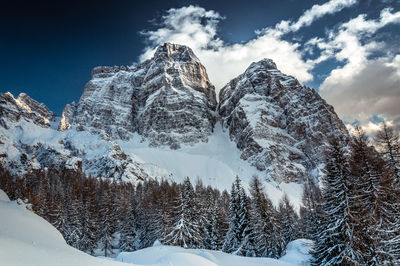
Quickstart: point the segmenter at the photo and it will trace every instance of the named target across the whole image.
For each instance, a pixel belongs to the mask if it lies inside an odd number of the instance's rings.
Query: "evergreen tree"
[[[256,252],[257,256],[276,258],[279,258],[278,237],[279,228],[278,227],[277,214],[272,202],[268,199],[264,193],[264,189],[258,177],[254,176],[250,184],[250,188],[252,207],[252,212],[253,222],[255,230],[256,236]]]
[[[296,233],[298,230],[298,218],[296,213],[286,194],[285,193],[283,198],[279,204],[279,214],[278,212],[279,218],[280,228],[281,232],[279,242],[281,245],[279,250],[280,252],[279,256],[283,256],[286,249],[287,244],[295,239],[296,239]]]
[[[76,198],[74,198],[68,206],[67,215],[68,215],[67,232],[65,239],[68,244],[78,249],[81,249],[80,242],[81,239],[83,234],[82,229],[84,228],[82,227],[81,214],[83,213],[82,209],[83,207],[80,200]]]
[[[321,218],[319,215],[321,212],[321,193],[319,188],[313,183],[310,181],[304,183],[304,186],[302,200],[303,206],[300,207],[300,219],[299,223],[301,233],[300,237],[303,238],[314,240],[316,239],[314,232],[318,231],[320,219]]]
[[[81,215],[82,219],[82,230],[81,249],[90,254],[94,254],[93,253],[97,245],[98,237],[98,227],[97,229],[98,213],[97,214],[98,207],[95,192],[92,179],[85,180],[85,190],[86,200],[83,204],[84,204],[83,214]]]
[[[356,133],[352,141],[351,173],[355,182],[354,187],[353,216],[358,223],[353,225],[362,240],[358,247],[363,256],[363,260],[370,265],[380,265],[394,263],[392,258],[389,253],[385,252],[384,243],[385,239],[394,235],[386,233],[392,230],[393,218],[396,214],[393,207],[397,204],[389,199],[387,194],[391,194],[395,179],[394,176],[390,187],[387,183],[388,179],[384,180],[384,171],[383,164],[375,150],[369,143],[368,138],[362,128],[356,127]]]
[[[65,208],[62,203],[63,199],[59,197],[61,196],[56,197],[54,196],[50,199],[48,207],[47,220],[64,236],[65,236],[67,232],[67,215],[65,212]]]
[[[99,231],[100,237],[99,242],[101,250],[104,254],[105,257],[109,256],[113,254],[112,248],[112,244],[114,231],[113,219],[112,214],[113,214],[112,205],[112,201],[110,197],[110,190],[108,182],[104,182],[105,189],[103,190],[101,199],[100,204],[100,208],[99,225],[100,223]]]
[[[250,257],[256,257],[256,237],[254,229],[251,220],[249,209],[249,201],[247,197],[243,187],[241,187],[239,191],[240,205],[239,213],[240,221],[239,227],[240,225],[241,236],[242,242],[240,247],[235,253],[239,255]]]
[[[331,144],[331,149],[328,155],[328,161],[326,165],[327,174],[322,181],[322,189],[323,201],[322,206],[324,217],[318,234],[313,253],[314,257],[313,262],[314,265],[359,265],[362,257],[354,247],[361,241],[355,238],[354,229],[355,222],[350,212],[352,197],[351,193],[350,170],[347,156],[344,147],[341,147],[338,141],[333,140]]]
[[[179,204],[176,209],[175,218],[174,220],[176,220],[175,225],[162,239],[162,243],[173,245],[177,245],[181,246],[185,248],[197,248],[202,243],[202,239],[200,233],[199,224],[196,218],[196,206],[195,195],[194,190],[189,178],[186,178],[183,183],[179,199],[178,200]]]
[[[395,132],[393,128],[389,126],[384,122],[382,127],[377,133],[375,137],[375,141],[377,142],[381,149],[382,154],[389,168],[396,176],[399,183],[400,181],[400,142],[399,133]]]
[[[229,228],[225,238],[225,241],[223,247],[223,251],[230,253],[247,256],[255,256],[256,252],[256,241],[253,228],[252,228],[249,211],[249,204],[244,190],[241,185],[239,177],[237,176],[234,183],[232,184],[230,205],[229,206]]]
[[[136,204],[136,200],[132,198],[132,202],[130,206],[130,210],[124,223],[121,231],[120,248],[122,251],[126,251],[128,252],[136,250],[135,242],[136,236],[137,225]]]
[[[219,245],[220,245],[218,237],[219,224],[218,223],[218,204],[217,199],[214,198],[212,192],[209,187],[207,195],[206,202],[207,203],[203,205],[208,207],[202,209],[205,215],[205,219],[203,219],[203,229],[204,234],[203,241],[203,247],[207,249],[217,250]]]

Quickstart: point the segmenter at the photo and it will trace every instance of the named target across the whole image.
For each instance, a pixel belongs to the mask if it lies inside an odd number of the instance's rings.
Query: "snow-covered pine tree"
[[[318,229],[317,236],[313,253],[313,265],[361,265],[360,260],[362,257],[354,248],[358,240],[354,236],[354,221],[350,211],[352,198],[351,193],[350,170],[347,155],[345,151],[345,147],[342,147],[337,140],[331,140],[331,148],[327,156],[327,160],[326,169],[327,173],[322,182],[322,190],[323,200],[322,205],[324,218],[321,221],[321,225]]]
[[[195,188],[195,197],[196,195],[195,202],[197,210],[194,218],[198,221],[199,231],[202,239],[199,243],[198,248],[205,248],[209,249],[211,247],[207,247],[209,234],[211,232],[207,231],[210,229],[211,210],[213,202],[213,196],[211,191],[205,188],[201,179],[197,177]]]
[[[384,177],[384,164],[376,151],[369,143],[368,138],[365,133],[360,127],[355,127],[356,131],[352,144],[352,154],[350,162],[352,178],[355,182],[354,187],[353,216],[357,222],[354,227],[362,240],[357,247],[363,255],[364,262],[370,265],[383,265],[394,264],[394,258],[385,249],[385,242],[390,240],[395,236],[389,232],[394,231],[393,225],[396,215],[395,208],[396,202],[391,200],[388,196],[394,192],[392,188],[395,184],[395,179],[393,174],[392,182],[387,178],[390,176]],[[385,183],[389,181],[391,185]]]
[[[47,215],[47,219],[64,237],[66,234],[67,221],[66,217],[65,208],[62,203],[64,199],[59,196],[57,197],[54,196],[50,198]]]
[[[239,193],[240,203],[239,215],[240,219],[240,224],[241,238],[242,240],[240,248],[234,253],[236,254],[248,257],[256,257],[256,236],[255,232],[250,215],[249,206],[250,206],[248,198],[243,187],[240,187]]]
[[[159,185],[158,181],[154,180],[149,180],[138,184],[136,188],[136,197],[138,201],[136,208],[136,226],[135,249],[139,249],[151,246],[154,242],[162,236],[164,231],[164,227],[162,222],[162,218],[163,212],[158,203],[160,199],[160,193],[158,189]]]
[[[125,216],[126,218],[123,223],[121,230],[120,249],[123,251],[130,252],[136,250],[135,241],[136,237],[137,225],[137,216],[136,211],[137,201],[134,194],[133,196],[132,194],[131,204],[130,202],[129,209],[130,207],[128,214]]]
[[[241,244],[240,219],[239,213],[240,205],[239,191],[241,186],[239,177],[237,176],[234,182],[231,187],[230,197],[229,212],[228,216],[229,222],[229,228],[226,234],[225,239],[222,250],[228,253],[232,253],[238,250]]]
[[[133,206],[132,209],[129,214],[128,218],[124,224],[122,228],[120,242],[120,247],[121,251],[130,252],[136,250],[135,242],[136,236],[136,216],[135,211]]]
[[[84,180],[85,184],[84,190],[85,202],[80,203],[84,205],[83,212],[81,216],[82,218],[82,235],[80,247],[87,253],[92,254],[97,246],[98,236],[98,229],[97,225],[98,217],[97,212],[98,208],[95,191],[95,186],[92,178]]]
[[[196,219],[197,213],[194,189],[188,177],[184,180],[178,200],[179,204],[175,211],[175,224],[165,236],[161,239],[162,243],[170,245],[176,245],[181,246],[185,248],[198,248],[202,241],[202,239],[199,228],[199,224]]]
[[[78,249],[79,249],[83,248],[80,246],[80,240],[82,237],[82,227],[81,214],[83,213],[81,201],[77,198],[73,198],[71,202],[72,203],[67,206],[67,213],[68,221],[67,230],[67,234],[65,239],[68,244]]]
[[[249,209],[249,205],[247,197],[245,192],[241,184],[240,178],[237,176],[233,184],[232,184],[230,205],[229,206],[229,228],[225,238],[225,241],[223,247],[223,251],[230,253],[246,256],[255,256],[256,252],[256,241],[254,231],[252,227],[250,218]]]
[[[302,200],[303,206],[300,207],[300,217],[299,224],[301,235],[298,235],[302,238],[310,239],[315,240],[314,232],[318,230],[317,229],[319,221],[318,216],[319,209],[321,205],[321,195],[320,190],[312,181],[304,182],[304,186]]]
[[[287,244],[291,241],[295,239],[297,234],[298,228],[298,217],[293,207],[288,198],[287,194],[284,195],[279,204],[279,210],[278,214],[280,227],[281,232],[279,242],[281,245],[280,249],[281,253],[278,256],[283,256],[286,249]]]
[[[204,203],[204,209],[203,229],[202,227],[204,233],[203,238],[203,247],[207,249],[213,250],[217,250],[220,244],[219,242],[218,235],[219,226],[218,219],[218,201],[214,196],[210,187],[209,189],[208,187],[206,199],[203,199]]]
[[[112,201],[110,197],[111,191],[109,181],[101,181],[103,190],[101,195],[99,207],[100,207],[99,216],[99,233],[100,237],[99,242],[99,246],[105,257],[112,255],[113,253],[112,249],[113,235],[115,231],[114,229],[113,220]]]
[[[400,138],[398,133],[394,131],[393,127],[389,126],[385,123],[383,123],[382,127],[375,136],[375,141],[377,142],[381,149],[382,154],[388,166],[393,172],[396,176],[399,183],[400,181]]]
[[[382,207],[381,225],[379,228],[379,232],[381,235],[381,239],[383,239],[383,246],[382,255],[392,261],[394,265],[400,265],[400,200],[398,195],[400,195],[400,191],[397,180],[397,177],[393,175],[391,171],[385,171],[382,177],[381,182],[382,188],[385,193],[379,194],[381,195]]]
[[[279,258],[278,243],[278,233],[279,231],[277,217],[277,213],[271,201],[265,196],[264,189],[260,180],[257,176],[254,176],[250,184],[250,188],[252,211],[252,218],[255,231],[256,235],[256,252],[257,256],[264,257]]]

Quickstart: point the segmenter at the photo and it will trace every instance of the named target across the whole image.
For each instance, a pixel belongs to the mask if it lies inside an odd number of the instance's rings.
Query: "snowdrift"
[[[171,266],[232,266],[239,265],[254,266],[269,265],[273,266],[298,265],[305,265],[309,258],[310,241],[302,239],[289,243],[287,254],[279,260],[267,258],[250,258],[233,255],[217,251],[198,249],[184,249],[180,247],[158,245],[133,252],[122,252],[114,259],[96,258],[67,245],[61,234],[48,222],[27,209],[27,205],[19,201],[10,201],[6,194],[0,188],[0,265],[13,266],[72,266],[111,266],[134,265]]]
[[[55,266],[72,266],[116,266],[127,265],[127,264],[110,261],[93,257],[67,245],[61,234],[50,224],[39,216],[28,210],[24,204],[20,204],[15,201],[10,201],[5,193],[0,188],[0,265],[9,266]]]
[[[268,258],[255,258],[243,257],[225,253],[220,251],[216,251],[200,249],[185,249],[180,247],[170,246],[158,245],[133,252],[121,252],[116,258],[117,261],[149,266],[165,266],[169,265],[178,266],[213,266],[217,265],[222,266],[267,266],[279,266],[308,265],[309,255],[309,249],[311,244],[311,240],[299,239],[292,242],[288,245],[289,248],[286,255],[279,260]]]

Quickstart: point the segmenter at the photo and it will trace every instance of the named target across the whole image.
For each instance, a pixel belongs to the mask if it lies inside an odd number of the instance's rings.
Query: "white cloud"
[[[313,77],[311,71],[315,63],[311,61],[305,61],[302,57],[303,53],[299,48],[299,44],[281,39],[284,24],[287,24],[291,31],[295,31],[304,26],[308,26],[317,19],[327,14],[332,14],[354,4],[358,0],[331,0],[322,5],[315,5],[304,13],[296,22],[285,21],[278,24],[274,27],[266,28],[261,31],[257,31],[257,37],[245,43],[229,44],[223,42],[217,35],[217,24],[223,17],[215,11],[208,11],[201,7],[191,6],[168,10],[166,15],[162,17],[162,26],[156,30],[143,32],[150,44],[145,50],[140,59],[144,60],[149,58],[153,55],[155,47],[165,42],[169,42],[187,45],[192,48],[206,68],[211,81],[216,87],[217,91],[233,78],[243,72],[252,62],[267,58],[274,60],[280,70],[295,77],[302,82],[310,81]]]
[[[151,43],[145,50],[141,57],[141,61],[149,58],[154,54],[155,47],[165,42],[169,42],[187,45],[192,48],[206,68],[211,81],[219,91],[229,80],[242,73],[252,62],[260,60],[266,57],[274,60],[280,69],[286,73],[296,76],[301,81],[307,81],[312,79],[310,72],[312,66],[302,60],[301,52],[298,49],[298,44],[287,42],[267,31],[246,43],[234,44],[227,44],[218,38],[217,33],[217,24],[223,17],[214,11],[206,11],[203,7],[189,6],[176,9],[172,9],[168,10],[166,15],[162,17],[162,27],[154,31],[147,31],[143,33]]]
[[[331,32],[328,41],[320,39],[312,41],[310,45],[315,44],[322,50],[322,54],[320,58],[314,61],[322,61],[334,56],[336,60],[346,62],[343,66],[332,70],[330,74],[320,86],[320,93],[329,103],[333,105],[342,119],[349,121],[359,120],[364,128],[371,129],[373,123],[369,121],[374,115],[378,115],[388,120],[393,120],[396,127],[400,127],[400,55],[394,56],[388,54],[380,58],[370,59],[369,57],[375,52],[382,49],[382,44],[366,38],[388,24],[396,23],[400,23],[400,12],[392,13],[390,9],[383,9],[378,20],[367,20],[365,15],[361,15],[341,25],[337,32]]]
[[[287,21],[288,20],[282,21],[276,26],[277,30],[283,33],[293,32],[297,31],[302,27],[311,25],[315,20],[324,16],[328,14],[333,14],[338,12],[347,7],[349,7],[357,3],[357,0],[332,0],[320,5],[313,5],[312,8],[305,11],[303,15],[295,22]]]

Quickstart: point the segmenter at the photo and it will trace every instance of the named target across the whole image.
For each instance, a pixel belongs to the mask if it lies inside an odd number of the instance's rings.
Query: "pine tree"
[[[375,137],[375,141],[377,142],[381,149],[382,154],[388,166],[393,172],[396,176],[399,183],[400,181],[400,138],[398,133],[394,131],[393,127],[388,126],[385,122],[382,127],[377,133]]]
[[[92,180],[89,178],[86,182],[85,189],[86,200],[83,204],[84,204],[83,212],[81,216],[82,218],[82,230],[81,249],[90,254],[94,254],[93,253],[97,245],[98,237],[98,229],[97,227],[98,215],[97,211],[98,207],[96,200],[96,197],[94,187],[92,184]]]
[[[239,249],[241,243],[240,220],[239,212],[240,204],[239,192],[240,188],[240,180],[237,175],[235,182],[232,184],[230,196],[229,213],[228,217],[229,221],[229,228],[225,238],[224,244],[222,250],[228,253],[232,253]]]
[[[67,215],[65,212],[65,208],[62,203],[63,199],[59,196],[57,197],[53,196],[49,202],[48,208],[47,219],[64,237],[66,235],[67,225]]]
[[[301,231],[300,229],[301,234],[300,237],[313,240],[317,239],[314,233],[318,230],[319,226],[319,215],[321,212],[321,205],[322,197],[320,189],[311,181],[309,181],[304,183],[304,186],[302,200],[303,206],[300,207],[300,222],[299,220]]]
[[[205,219],[203,219],[203,230],[204,234],[203,241],[203,247],[207,249],[217,250],[219,245],[220,245],[218,237],[219,224],[218,221],[218,204],[217,199],[214,198],[212,193],[209,188],[207,195],[206,202],[203,206],[204,206],[203,211],[205,215]]]
[[[100,226],[99,231],[100,237],[99,241],[100,247],[102,252],[104,252],[104,256],[106,257],[113,254],[112,248],[112,244],[114,231],[112,213],[113,215],[112,206],[112,201],[110,198],[110,194],[111,194],[108,182],[104,183],[105,188],[102,194],[100,205],[100,213],[99,220]]]
[[[279,220],[281,233],[279,241],[281,243],[279,256],[283,256],[286,249],[287,244],[292,241],[296,238],[296,233],[298,230],[298,218],[296,213],[286,194],[285,193],[282,199],[279,204]]]
[[[353,206],[354,211],[353,215],[358,223],[354,225],[358,233],[363,240],[358,247],[363,255],[363,260],[370,265],[380,265],[393,263],[393,258],[384,250],[385,242],[388,237],[392,238],[392,234],[386,232],[393,230],[393,217],[396,215],[394,207],[396,203],[388,198],[388,194],[393,193],[392,186],[396,184],[394,175],[391,183],[388,179],[384,177],[384,170],[382,161],[375,150],[369,143],[368,138],[362,128],[356,127],[356,134],[353,138],[352,146],[351,167],[351,173],[355,181],[354,190],[354,201]],[[385,184],[388,180],[391,185]]]
[[[258,177],[254,176],[250,184],[250,188],[252,207],[252,212],[253,222],[256,234],[256,252],[257,256],[275,258],[279,258],[278,241],[278,236],[277,232],[279,231],[278,227],[277,214],[272,202],[268,199],[264,193],[264,189]]]
[[[179,199],[178,200],[179,204],[176,209],[175,218],[174,220],[176,221],[174,226],[162,239],[162,243],[172,245],[177,245],[181,246],[185,248],[195,248],[199,247],[202,242],[198,221],[196,219],[196,205],[194,189],[189,179],[190,178],[186,178],[183,183]]]
[[[249,206],[248,200],[244,190],[241,184],[239,177],[237,176],[234,183],[232,184],[230,205],[229,206],[229,228],[225,238],[225,241],[223,247],[223,251],[230,253],[247,256],[255,256],[256,252],[256,241],[253,228],[252,228],[248,206]]]
[[[256,257],[256,237],[253,225],[252,226],[251,219],[249,209],[249,200],[242,186],[239,191],[240,205],[239,213],[240,221],[240,225],[239,223],[241,234],[241,239],[242,239],[240,248],[234,253],[245,256],[250,257]]]
[[[137,226],[136,201],[137,202],[133,197],[129,212],[124,223],[121,231],[120,248],[122,251],[126,251],[128,252],[136,250],[135,242],[136,236]]]
[[[82,231],[82,227],[81,214],[83,213],[82,209],[83,207],[80,200],[76,198],[72,199],[71,204],[67,206],[68,210],[67,212],[68,214],[68,222],[67,229],[66,242],[70,245],[78,249],[79,249],[83,248],[80,246],[80,240],[82,237],[83,232]]]
[[[347,156],[345,151],[345,147],[341,147],[338,141],[333,140],[331,144],[331,149],[328,155],[328,161],[326,167],[327,174],[322,181],[322,189],[323,201],[322,206],[324,217],[318,234],[313,253],[314,257],[313,262],[314,265],[359,265],[362,257],[355,249],[355,245],[359,244],[359,239],[355,239],[354,228],[354,221],[351,215],[350,206],[352,201],[350,175],[350,169]]]

